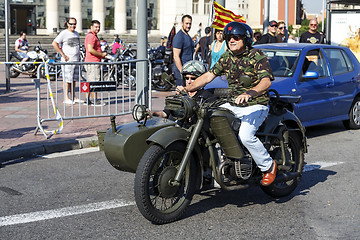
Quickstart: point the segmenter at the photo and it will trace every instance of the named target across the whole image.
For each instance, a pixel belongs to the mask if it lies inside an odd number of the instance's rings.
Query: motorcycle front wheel
[[[261,189],[267,194],[275,198],[280,197],[286,196],[292,193],[300,182],[302,171],[303,173],[304,161],[304,153],[301,139],[300,135],[295,132],[289,132],[289,138],[288,143],[286,147],[286,159],[285,164],[281,163],[281,152],[280,148],[276,142],[275,143],[273,149],[269,152],[271,156],[278,164],[277,175],[284,174],[288,172],[299,172],[301,176],[285,182],[274,183],[268,186],[262,186],[261,184]]]
[[[187,164],[179,186],[171,186],[169,183],[174,179],[180,164],[186,148],[185,143],[180,142],[176,142],[165,148],[155,144],[150,147],[145,153],[140,162],[137,169],[135,179],[135,198],[138,209],[145,218],[154,223],[159,224],[163,224],[172,222],[180,218],[190,203],[195,191],[195,187],[196,169],[192,167],[193,157]]]

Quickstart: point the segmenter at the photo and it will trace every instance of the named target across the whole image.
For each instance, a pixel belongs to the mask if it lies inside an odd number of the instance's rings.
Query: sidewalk
[[[106,117],[70,120],[64,120],[64,128],[60,134],[53,135],[50,139],[46,139],[44,135],[39,131],[35,136],[34,131],[37,125],[36,114],[37,116],[37,96],[35,86],[31,77],[21,75],[17,78],[11,78],[11,91],[5,94],[6,84],[5,74],[3,64],[0,68],[0,164],[7,161],[22,158],[45,154],[89,147],[98,145],[97,140],[97,130],[104,130],[110,128],[110,118]],[[172,92],[152,92],[152,106],[153,110],[159,110],[163,108],[165,96],[173,94]],[[116,117],[116,124],[118,125],[133,121],[131,114]]]

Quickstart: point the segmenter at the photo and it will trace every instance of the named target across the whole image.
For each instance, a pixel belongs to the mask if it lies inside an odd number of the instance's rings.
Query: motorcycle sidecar
[[[150,146],[146,141],[150,136],[160,129],[170,126],[174,126],[176,122],[166,119],[157,117],[153,117],[148,119],[145,124],[136,122],[134,122],[122,125],[116,127],[116,131],[114,131],[115,125],[107,131],[104,137],[103,147],[106,158],[113,167],[119,170],[129,172],[135,173],[140,160],[143,155]]]

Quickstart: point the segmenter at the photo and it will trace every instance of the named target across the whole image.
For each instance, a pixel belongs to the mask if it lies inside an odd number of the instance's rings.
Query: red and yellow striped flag
[[[212,27],[216,29],[223,30],[226,25],[230,22],[234,21],[246,23],[246,22],[245,18],[239,15],[234,14],[232,11],[226,9],[218,3],[214,1],[213,4],[215,12],[215,16],[214,20],[212,24]]]

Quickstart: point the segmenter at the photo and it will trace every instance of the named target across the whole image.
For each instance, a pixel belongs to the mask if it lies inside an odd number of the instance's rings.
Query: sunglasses
[[[270,27],[278,27],[278,25],[270,25]]]
[[[77,23],[67,23],[71,26],[77,25]]]
[[[317,26],[319,24],[310,24],[310,26]]]
[[[280,30],[285,29],[287,28],[285,27],[279,27],[278,29]]]
[[[236,41],[242,40],[244,38],[242,36],[234,35],[229,35],[227,36],[226,36],[225,40],[228,41],[230,41],[232,38]]]
[[[185,79],[188,80],[196,80],[196,77],[189,77],[185,76]]]

